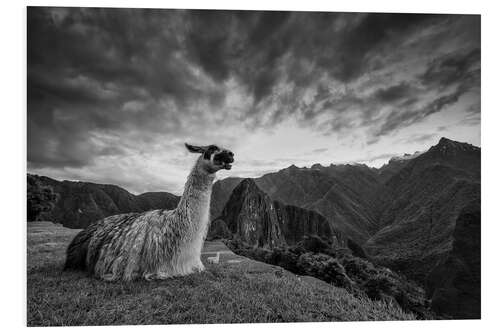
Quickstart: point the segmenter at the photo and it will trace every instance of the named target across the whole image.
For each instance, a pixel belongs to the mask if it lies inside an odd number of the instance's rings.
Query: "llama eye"
[[[212,152],[211,150],[207,150],[203,155],[203,158],[207,160],[211,160],[210,159]]]

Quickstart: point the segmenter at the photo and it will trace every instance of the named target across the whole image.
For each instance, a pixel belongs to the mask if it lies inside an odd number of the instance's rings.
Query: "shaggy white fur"
[[[214,146],[198,147],[186,145],[191,152],[201,153],[186,182],[183,194],[176,209],[172,210],[155,210],[142,213],[134,213],[111,216],[96,222],[78,234],[67,249],[66,268],[76,268],[85,269],[97,277],[107,280],[131,280],[139,278],[152,279],[164,279],[169,277],[189,274],[204,269],[200,257],[209,222],[209,210],[212,187],[216,171],[224,168],[229,170],[234,158],[232,152]]]
[[[220,260],[220,252],[217,252],[215,257],[209,257],[207,258],[207,262],[214,264],[218,264]]]

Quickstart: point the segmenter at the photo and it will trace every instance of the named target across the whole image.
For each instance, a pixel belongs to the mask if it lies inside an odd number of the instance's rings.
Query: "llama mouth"
[[[235,162],[234,161],[233,153],[228,151],[224,151],[214,156],[214,163],[223,169],[230,170],[232,167],[231,163]]]

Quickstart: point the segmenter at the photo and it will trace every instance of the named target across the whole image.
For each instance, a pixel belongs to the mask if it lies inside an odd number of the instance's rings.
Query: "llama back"
[[[119,279],[130,280],[139,276],[142,270],[142,264],[139,259],[144,245],[144,238],[147,233],[150,226],[148,217],[151,215],[158,215],[159,210],[140,213],[133,213],[109,217],[109,221],[104,221],[103,225],[98,229],[90,241],[88,249],[87,262],[88,269],[97,276],[109,280],[114,280]]]
[[[99,220],[98,222],[92,224],[85,229],[78,233],[74,238],[68,247],[66,251],[66,260],[64,268],[65,270],[67,269],[86,270],[86,260],[88,249],[89,243],[92,237],[97,229]]]
[[[108,217],[95,222],[77,234],[68,247],[66,253],[66,262],[64,268],[69,269],[85,270],[92,273],[98,257],[100,249],[106,240],[106,236],[116,236],[116,232],[113,234],[109,232],[119,230],[118,228],[127,222],[132,222],[134,217],[138,214],[133,213],[131,214],[122,214]],[[91,247],[91,244],[98,244]]]

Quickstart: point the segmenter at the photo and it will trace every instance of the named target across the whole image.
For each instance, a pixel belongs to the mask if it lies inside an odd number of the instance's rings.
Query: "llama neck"
[[[213,182],[216,174],[208,174],[201,166],[201,161],[202,157],[200,157],[188,177],[183,194],[179,202],[177,209],[177,213],[194,228],[203,227],[208,224],[209,216],[209,208]]]

